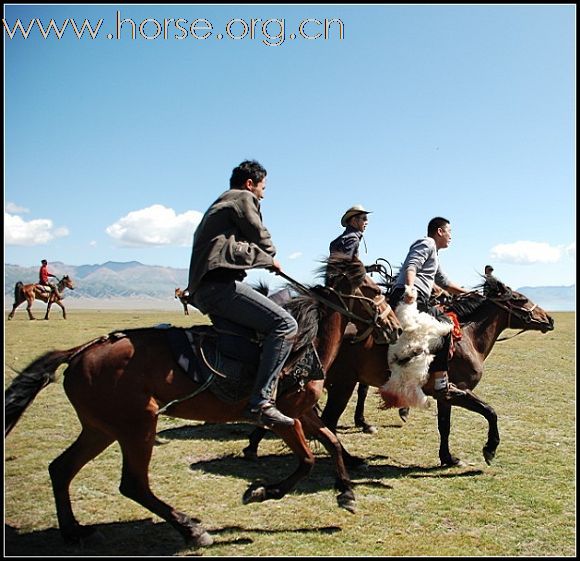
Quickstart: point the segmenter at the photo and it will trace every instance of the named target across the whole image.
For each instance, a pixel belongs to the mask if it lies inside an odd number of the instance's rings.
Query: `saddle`
[[[52,287],[48,285],[44,285],[37,283],[36,285],[35,283],[35,287],[39,292],[43,292],[47,294],[53,293],[52,292]]]
[[[194,326],[190,328],[178,328],[171,326],[157,326],[166,330],[169,347],[176,361],[188,376],[197,384],[206,385],[213,394],[224,402],[233,403],[249,397],[254,383],[259,364],[263,337],[259,336],[252,330],[221,318],[213,318],[214,326]],[[298,385],[304,385],[310,380],[324,379],[324,373],[319,359],[313,346],[309,344],[305,350],[290,364],[284,368],[277,392],[281,394]]]

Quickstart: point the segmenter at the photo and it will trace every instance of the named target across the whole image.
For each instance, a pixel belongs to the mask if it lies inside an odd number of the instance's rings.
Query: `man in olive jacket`
[[[280,413],[275,404],[277,383],[284,364],[291,351],[298,324],[289,313],[243,281],[249,268],[265,268],[275,272],[281,271],[281,266],[275,258],[276,250],[268,231],[262,222],[260,203],[266,187],[266,171],[257,161],[245,161],[233,170],[230,182],[230,189],[222,194],[207,210],[195,232],[189,272],[189,301],[202,312],[211,316],[221,317],[252,329],[265,335],[259,368],[250,399],[243,415],[253,423],[268,427],[275,425],[293,426],[295,420]]]

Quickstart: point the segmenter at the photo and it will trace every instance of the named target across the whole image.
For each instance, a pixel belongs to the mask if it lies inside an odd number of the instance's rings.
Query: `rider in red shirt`
[[[41,262],[41,267],[39,271],[39,283],[40,285],[49,287],[51,291],[58,292],[56,286],[52,283],[49,282],[49,277],[58,278],[53,274],[48,271],[48,265],[47,260],[43,259]]]

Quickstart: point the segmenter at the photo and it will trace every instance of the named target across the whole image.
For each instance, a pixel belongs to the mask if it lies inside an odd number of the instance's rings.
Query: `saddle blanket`
[[[228,403],[238,402],[249,397],[255,380],[259,362],[261,347],[242,336],[229,332],[225,334],[219,333],[211,326],[196,326],[189,328],[178,328],[164,324],[156,327],[165,329],[169,346],[176,361],[191,379],[198,384],[203,384],[213,378],[208,389],[221,400]],[[325,378],[315,349],[311,345],[294,366],[284,373],[279,385],[278,393],[283,393],[298,384],[303,384],[308,380]]]

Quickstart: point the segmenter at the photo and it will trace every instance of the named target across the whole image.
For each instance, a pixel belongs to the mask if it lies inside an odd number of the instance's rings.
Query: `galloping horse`
[[[208,384],[197,383],[187,376],[176,361],[168,344],[167,329],[142,328],[113,333],[68,350],[49,352],[39,358],[14,379],[4,395],[6,436],[41,389],[54,380],[56,369],[63,364],[69,364],[62,381],[68,398],[76,411],[83,429],[76,441],[49,465],[60,531],[65,540],[78,541],[91,534],[93,529],[79,524],[73,513],[69,490],[71,482],[82,467],[116,441],[121,445],[123,460],[120,492],[165,520],[195,547],[211,545],[213,539],[198,520],[178,511],[155,496],[149,486],[148,471],[155,439],[158,414],[162,408],[172,417],[219,422],[243,421],[242,412],[249,397],[228,404],[208,390]],[[361,262],[334,260],[327,265],[335,272],[333,290],[323,287],[311,288],[311,294],[292,299],[286,306],[299,323],[299,332],[290,361],[296,364],[313,345],[323,369],[327,370],[337,354],[348,319],[364,329],[367,324],[381,328],[389,340],[395,340],[400,333],[400,325],[390,307],[385,307],[384,300],[375,303],[372,298],[355,298],[347,309],[343,304],[367,279]],[[273,429],[298,457],[299,464],[296,470],[283,481],[268,485],[260,483],[252,484],[244,494],[243,503],[280,499],[310,473],[315,458],[306,441],[300,419],[292,426],[278,426]],[[292,415],[293,411],[312,410],[323,389],[324,379],[311,381],[303,380],[299,392],[292,388],[285,396],[280,390],[277,405],[284,413]],[[208,333],[209,326],[199,326],[191,329],[201,336]],[[327,429],[330,438],[337,438]]]
[[[450,453],[449,438],[451,422],[451,406],[458,406],[480,414],[489,422],[488,439],[483,449],[484,458],[489,465],[493,459],[500,441],[497,423],[497,415],[493,408],[471,392],[480,381],[484,372],[484,363],[501,333],[508,328],[524,331],[532,330],[544,333],[554,330],[554,321],[546,312],[522,294],[512,290],[497,279],[495,283],[485,283],[487,297],[475,292],[454,298],[450,308],[457,313],[461,323],[462,336],[455,344],[454,352],[449,364],[449,379],[458,388],[465,391],[464,395],[459,394],[437,401],[438,428],[440,435],[439,457],[442,466],[458,465],[462,462]],[[328,400],[321,418],[334,432],[357,382],[362,382],[375,387],[382,387],[390,377],[390,372],[386,369],[388,345],[376,345],[366,350],[362,344],[351,344],[345,340],[336,359],[327,375]],[[347,466],[351,458],[347,455]]]
[[[28,284],[24,284],[20,281],[17,282],[14,289],[14,302],[12,310],[7,319],[12,319],[16,310],[23,302],[27,301],[27,311],[30,320],[34,320],[31,310],[32,304],[36,298],[48,304],[44,320],[48,320],[50,310],[53,303],[59,305],[62,310],[63,315],[63,319],[66,319],[66,311],[62,301],[61,295],[65,288],[74,289],[73,281],[67,274],[58,281],[57,287],[57,291],[52,290],[48,293],[42,286],[35,283]]]
[[[449,363],[449,379],[455,386],[464,391],[464,395],[457,394],[437,401],[438,428],[440,435],[439,457],[442,466],[452,466],[461,464],[460,459],[452,455],[449,449],[449,439],[451,420],[451,406],[458,406],[480,414],[489,422],[488,438],[483,450],[484,459],[489,465],[493,459],[500,441],[496,414],[493,408],[471,392],[480,381],[484,371],[484,361],[490,353],[501,332],[508,328],[539,331],[545,333],[554,329],[553,319],[541,308],[532,302],[525,296],[498,282],[485,285],[487,296],[477,293],[456,297],[450,307],[457,313],[461,322],[462,338],[456,342],[453,356]],[[338,356],[327,373],[325,384],[328,393],[326,405],[321,417],[324,424],[335,433],[339,419],[345,409],[357,383],[361,383],[380,388],[390,379],[390,372],[387,367],[388,344],[376,344],[369,339],[354,344],[344,337]],[[246,457],[256,458],[258,445],[265,433],[258,427],[250,436],[250,445],[243,450]],[[365,461],[352,456],[342,447],[344,461],[347,466],[361,465]]]
[[[182,290],[179,287],[175,289],[175,298],[179,300],[182,304],[184,309],[184,313],[185,315],[189,315],[188,306],[188,302],[187,295],[186,291]]]

